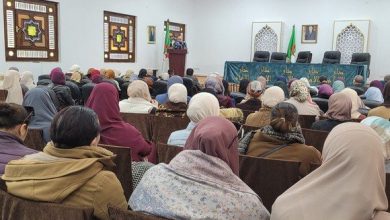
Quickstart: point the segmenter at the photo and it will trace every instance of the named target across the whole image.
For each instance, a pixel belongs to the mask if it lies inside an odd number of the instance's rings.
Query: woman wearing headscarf
[[[190,134],[193,129],[199,122],[205,118],[212,116],[219,116],[220,112],[218,100],[212,94],[201,92],[203,93],[199,93],[192,98],[189,104],[187,111],[187,116],[189,117],[190,121],[186,129],[176,131],[172,132],[168,140],[168,144],[178,146],[184,147],[185,144]]]
[[[14,70],[7,70],[6,74],[4,75],[4,79],[2,88],[8,91],[8,93],[7,97],[5,101],[7,103],[12,103],[21,105],[23,101],[23,95],[21,85],[19,81],[20,80],[20,76],[18,71]]]
[[[76,72],[72,72],[71,78],[70,78],[72,82],[76,83],[79,87],[80,86],[80,82],[82,78],[82,74],[78,71],[74,71]]]
[[[378,88],[382,93],[384,89],[384,88],[383,84],[378,80],[374,80],[370,83],[370,87],[374,87]]]
[[[361,114],[358,110],[365,107],[364,104],[359,96],[355,90],[349,88],[346,88],[340,92],[344,94],[345,94],[349,97],[352,102],[351,117],[353,119],[362,119],[366,118],[366,116]]]
[[[156,115],[163,115],[169,117],[176,117],[174,116],[184,117],[185,114],[187,109],[187,91],[186,87],[182,84],[176,83],[169,87],[168,92],[168,99],[169,101],[162,105],[158,107]]]
[[[335,80],[332,86],[334,93],[337,93],[342,91],[345,87],[345,86],[344,82],[340,80],[336,80],[336,82]]]
[[[329,97],[333,94],[333,90],[331,86],[328,84],[324,83],[318,86],[318,97],[320,98],[329,99]]]
[[[205,84],[205,88],[208,89],[212,89],[216,94],[216,96],[220,104],[220,107],[227,108],[235,107],[234,106],[233,101],[231,97],[227,96],[224,95],[224,87],[221,79],[218,77],[209,76],[206,80]]]
[[[328,110],[325,115],[327,119],[314,122],[312,125],[311,129],[316,130],[331,131],[333,128],[342,123],[347,122],[351,120],[351,113],[352,103],[351,101],[347,95],[342,93],[336,93],[329,98],[328,105]]]
[[[310,171],[311,164],[321,164],[321,155],[318,150],[311,146],[305,145],[305,140],[298,122],[298,112],[294,105],[284,102],[282,102],[273,107],[271,113],[271,120],[270,125],[266,125],[256,132],[249,144],[247,155],[257,157],[282,160],[296,161],[301,162],[300,173],[303,176],[307,175]]]
[[[33,88],[27,92],[25,98],[23,102],[23,106],[28,106],[34,108],[34,113],[28,127],[36,129],[43,129],[43,137],[46,143],[50,141],[50,134],[49,132],[51,123],[54,117],[57,112],[57,110],[52,100],[48,91],[42,88]]]
[[[24,85],[29,89],[35,88],[36,86],[34,82],[33,75],[31,71],[27,71],[23,72],[20,80],[20,84],[23,85]]]
[[[262,88],[266,89],[267,83],[267,79],[263,76],[261,76],[257,78],[257,82],[258,80],[261,84]]]
[[[258,81],[251,81],[247,87],[245,99],[241,101],[241,103],[236,105],[237,108],[248,111],[254,111],[258,110],[261,106],[261,96],[264,90],[263,89],[261,86],[261,83]]]
[[[258,196],[238,177],[239,167],[237,132],[233,124],[225,119],[213,116],[202,120],[192,131],[185,145],[184,150],[179,154],[168,164],[162,163],[148,170],[130,198],[129,203],[132,210],[145,212],[150,214],[172,219],[258,219],[262,220],[269,219],[269,214]]]
[[[145,140],[140,132],[136,128],[122,120],[119,109],[119,99],[118,92],[112,84],[106,83],[100,83],[95,86],[87,102],[86,106],[92,109],[97,113],[101,127],[101,131],[100,136],[101,136],[100,143],[117,146],[121,146],[131,148],[132,161],[140,161],[149,155],[150,162],[155,162],[154,155],[150,155],[154,146],[153,144]]]
[[[300,80],[297,80],[292,83],[290,91],[290,99],[285,102],[287,102],[293,104],[298,110],[298,114],[301,115],[311,115],[320,116],[322,113],[320,109],[317,104],[311,102],[311,97],[309,93],[308,89],[305,83]]]
[[[380,117],[374,116],[370,116],[372,117],[368,117],[362,121],[360,123],[370,127],[375,130],[378,135],[380,136],[382,141],[384,145],[384,147],[382,150],[384,156],[387,163],[386,164],[386,171],[390,158],[390,121]]]
[[[289,90],[287,84],[281,81],[276,81],[274,84],[274,86],[276,86],[280,87],[283,91],[284,92],[285,98],[289,98]]]
[[[105,80],[109,81],[114,84],[115,84],[116,87],[118,91],[121,91],[119,84],[115,79],[115,72],[111,69],[106,69],[105,71],[105,75],[106,79]]]
[[[309,80],[305,77],[303,77],[299,80],[302,81],[304,83],[309,90],[310,95],[313,96],[317,96],[318,94],[318,88],[314,86],[311,86]]]
[[[382,93],[380,89],[376,87],[372,87],[368,88],[364,95],[366,98],[366,100],[374,101],[378,102],[383,103],[384,99]]]
[[[65,76],[61,68],[57,67],[52,70],[50,76],[52,83],[52,84],[48,86],[54,91],[59,102],[59,109],[56,110],[60,110],[68,106],[74,105],[75,103],[72,97],[71,91],[69,87],[65,86]]]
[[[322,155],[323,161],[322,165],[317,169],[302,179],[277,198],[272,208],[272,214],[271,219],[276,220],[283,220],[287,219],[292,220],[313,219],[320,220],[337,219],[350,220],[363,219],[367,220],[372,219],[380,219],[378,216],[384,214],[388,207],[385,189],[385,184],[386,178],[384,166],[384,159],[382,151],[383,145],[380,138],[372,129],[357,123],[345,123],[338,126],[331,131],[325,142]]]
[[[152,100],[149,91],[147,84],[144,81],[140,80],[136,80],[128,86],[127,93],[129,97],[130,98],[120,101],[119,104],[120,112],[125,113],[133,113],[148,114],[150,113],[158,107],[158,103],[156,101]]]
[[[256,127],[262,127],[270,124],[271,118],[271,109],[276,105],[281,102],[285,100],[284,92],[281,88],[276,86],[271,86],[273,87],[268,88],[261,97],[262,103],[262,107],[257,112],[249,114],[249,115],[246,120],[245,125]]]
[[[181,77],[179,76],[173,76],[169,78],[167,82],[167,91],[168,91],[171,86],[177,83],[179,84],[183,84],[183,81]],[[164,104],[169,101],[168,94],[167,92],[166,93],[158,95],[156,97],[157,102],[161,105]],[[190,97],[187,97],[187,101],[191,100],[190,99]]]
[[[382,105],[369,111],[368,116],[378,116],[384,118],[388,120],[390,119],[390,81],[386,83],[385,86],[383,94],[384,101]]]

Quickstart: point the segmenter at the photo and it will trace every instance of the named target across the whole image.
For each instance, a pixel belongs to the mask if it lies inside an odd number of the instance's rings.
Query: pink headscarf
[[[50,76],[51,80],[54,84],[61,85],[65,85],[65,76],[61,68],[57,67],[58,68],[55,68],[51,71]]]
[[[233,124],[229,121],[223,118],[216,116],[212,116],[205,119],[201,120],[198,124],[192,131],[184,147],[184,150],[199,150],[208,155],[216,157],[224,161],[232,170],[238,177],[239,173],[239,165],[238,148],[237,131]]]
[[[136,128],[122,120],[119,110],[119,98],[117,89],[112,84],[106,83],[100,83],[95,86],[87,102],[86,106],[92,109],[97,113],[101,127],[101,138],[100,142],[103,144],[126,147],[131,148],[132,161],[141,161],[143,157],[149,155],[152,150],[152,144],[144,140],[143,136],[141,134]]]

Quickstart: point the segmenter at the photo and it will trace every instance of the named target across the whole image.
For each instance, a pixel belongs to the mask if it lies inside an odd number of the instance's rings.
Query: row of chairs
[[[273,52],[271,55],[269,51],[256,51],[254,55],[253,62],[259,62],[282,63],[286,63],[287,55],[286,53],[278,52]],[[326,51],[324,54],[322,64],[340,64],[341,58],[341,51]],[[355,64],[364,65],[370,66],[371,56],[369,53],[354,53],[351,60],[351,64]],[[312,53],[309,51],[302,51],[298,53],[296,63],[311,63],[312,59]]]

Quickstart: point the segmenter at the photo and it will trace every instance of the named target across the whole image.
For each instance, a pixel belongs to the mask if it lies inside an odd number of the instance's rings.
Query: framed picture
[[[156,42],[156,26],[148,26],[148,44],[155,44]]]
[[[318,25],[302,25],[301,42],[301,43],[306,44],[315,44],[317,43],[318,33]]]

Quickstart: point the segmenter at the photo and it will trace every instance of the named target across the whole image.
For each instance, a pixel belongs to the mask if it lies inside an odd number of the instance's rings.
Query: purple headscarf
[[[383,93],[384,87],[382,83],[378,80],[374,80],[370,83],[370,87],[375,87],[381,90],[382,94]]]
[[[318,95],[320,98],[324,98],[328,99],[333,93],[333,91],[332,87],[328,84],[322,84],[318,86],[318,91],[319,89]]]
[[[58,68],[55,68],[51,71],[50,76],[51,81],[55,84],[60,85],[65,85],[65,76],[61,68],[57,67]]]

